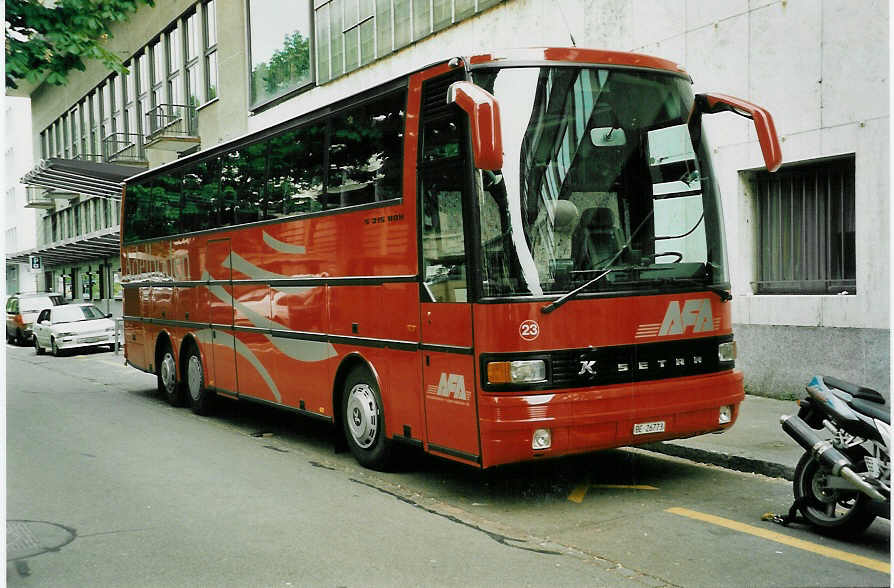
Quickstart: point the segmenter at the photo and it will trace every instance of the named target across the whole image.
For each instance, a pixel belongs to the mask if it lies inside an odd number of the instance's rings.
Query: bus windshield
[[[473,70],[473,82],[495,95],[500,106],[504,155],[502,171],[476,171],[481,290],[483,297],[542,296],[565,293],[605,273],[587,292],[617,292],[650,288],[721,284],[727,282],[721,211],[707,148],[702,140],[694,142],[686,122],[694,99],[689,81],[685,77],[642,70],[559,66]]]

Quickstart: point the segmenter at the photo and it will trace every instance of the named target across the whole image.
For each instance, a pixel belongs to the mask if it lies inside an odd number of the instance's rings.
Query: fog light
[[[732,419],[733,409],[732,405],[727,405],[720,407],[719,411],[718,424],[725,424],[730,423]]]
[[[532,449],[537,450],[548,449],[551,445],[551,431],[548,429],[538,429],[534,431],[532,439]]]
[[[737,357],[737,346],[735,341],[730,341],[728,342],[720,343],[718,346],[718,358],[720,362],[733,362]]]

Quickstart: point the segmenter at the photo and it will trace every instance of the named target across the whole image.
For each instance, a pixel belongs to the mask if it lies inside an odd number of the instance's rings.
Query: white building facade
[[[145,168],[291,118],[446,57],[524,46],[576,46],[646,53],[680,63],[693,77],[695,91],[718,91],[758,103],[773,113],[782,147],[783,167],[775,174],[766,173],[751,122],[729,114],[705,119],[723,197],[739,360],[748,392],[779,397],[795,396],[814,373],[836,375],[888,393],[890,364],[889,342],[890,234],[888,2],[877,1],[809,0],[352,0],[210,1],[174,0],[141,10],[118,28],[109,45],[131,69],[127,76],[112,75],[93,62],[84,73],[72,72],[67,87],[29,87],[34,113],[34,158],[85,158]],[[63,241],[98,239],[116,228],[117,201],[93,196],[69,200],[45,211],[37,223],[38,250],[58,248]],[[86,252],[45,272],[43,280],[62,284],[75,299],[86,292],[114,303],[115,255],[91,258]],[[97,292],[76,284],[95,275],[105,276]],[[76,218],[70,207],[83,207]]]
[[[31,115],[30,100],[22,97],[7,97],[4,104],[5,128],[4,154],[5,160],[5,171],[4,194],[5,200],[4,217],[4,249],[8,254],[32,249],[36,246],[35,211],[26,207],[27,201],[26,187],[18,181],[33,166]],[[30,260],[24,263],[8,263],[5,270],[6,294],[36,291],[39,268],[32,269]]]

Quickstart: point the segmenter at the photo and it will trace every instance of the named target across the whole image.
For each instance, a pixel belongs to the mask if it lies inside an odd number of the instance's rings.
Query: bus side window
[[[321,197],[323,190],[323,154],[326,128],[325,124],[318,123],[297,129],[291,130],[270,139],[268,180],[266,189],[267,213],[270,218],[305,213],[317,212],[323,208]]]
[[[216,158],[212,160],[198,163],[184,175],[182,186],[181,223],[182,231],[187,232],[198,231],[213,228],[217,222],[216,213],[219,185]]]
[[[382,201],[400,197],[404,112],[406,99],[405,92],[401,91],[347,111],[333,118],[331,130],[327,199],[326,208],[336,208]]]
[[[425,122],[422,133],[423,143],[421,154],[420,193],[422,200],[422,234],[423,282],[430,296],[437,302],[467,302],[468,287],[463,212],[466,188],[466,169],[462,146],[464,142],[460,125],[455,114]]]

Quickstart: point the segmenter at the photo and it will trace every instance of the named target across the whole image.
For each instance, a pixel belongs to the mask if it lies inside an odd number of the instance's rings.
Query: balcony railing
[[[192,148],[200,142],[197,126],[197,112],[195,106],[171,104],[160,104],[146,112],[146,136],[145,147],[151,149],[157,149],[181,152]]]
[[[147,160],[144,149],[144,143],[142,135],[135,133],[130,133],[118,132],[106,136],[103,140],[103,160],[110,162],[128,164],[146,164]]]

